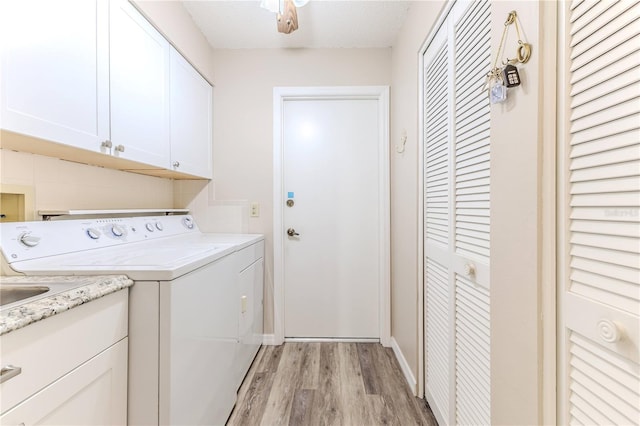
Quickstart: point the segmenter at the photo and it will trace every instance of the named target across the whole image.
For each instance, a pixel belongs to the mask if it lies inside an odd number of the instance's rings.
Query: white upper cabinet
[[[112,0],[111,4],[110,23],[110,82],[111,116],[111,140],[113,152],[116,156],[164,168],[170,167],[169,129],[169,68],[170,45],[156,29],[126,0]]]
[[[3,131],[2,148],[54,156],[64,159],[154,175],[181,178],[212,178],[212,87],[127,0],[0,0],[0,127]]]
[[[109,138],[109,74],[108,29],[108,3],[100,1],[74,0],[42,1],[26,0],[3,0],[0,4],[0,37],[2,49],[0,104],[0,125],[3,129],[76,147],[96,151],[101,150],[101,143]]]
[[[171,163],[174,170],[205,178],[212,178],[212,87],[175,49],[171,48],[170,86],[171,94],[170,102],[171,144]]]

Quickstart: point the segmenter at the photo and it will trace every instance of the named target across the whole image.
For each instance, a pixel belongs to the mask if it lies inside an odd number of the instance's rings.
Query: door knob
[[[290,228],[286,231],[287,233],[287,235],[291,237],[301,235],[294,230],[296,229]]]

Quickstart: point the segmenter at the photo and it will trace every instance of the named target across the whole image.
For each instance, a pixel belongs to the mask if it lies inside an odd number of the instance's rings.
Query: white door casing
[[[369,206],[369,212],[346,211],[344,219],[337,215],[332,219],[322,218],[325,228],[325,235],[314,234],[330,246],[337,243],[331,239],[339,232],[340,238],[353,241],[357,234],[354,230],[342,227],[341,218],[351,223],[357,216],[375,218],[366,230],[374,246],[374,282],[367,292],[373,291],[377,305],[374,310],[375,331],[367,330],[361,337],[378,337],[383,344],[388,346],[390,337],[389,286],[389,215],[388,150],[388,87],[314,87],[274,88],[274,95],[274,334],[273,343],[281,344],[285,337],[285,276],[287,272],[285,258],[297,263],[298,259],[293,258],[313,254],[321,263],[323,254],[313,252],[314,246],[304,248],[305,236],[300,225],[285,224],[285,219],[301,220],[302,216],[315,213],[320,207],[329,213],[349,192],[328,180],[333,177],[331,168],[326,169],[322,175],[307,176],[319,183],[326,183],[326,191],[320,196],[328,199],[314,199],[314,195],[301,193],[294,188],[285,188],[285,174],[295,172],[304,164],[297,164],[292,168],[286,155],[302,154],[293,152],[285,153],[287,128],[285,121],[287,110],[294,113],[298,109],[311,107],[314,101],[331,108],[324,108],[324,113],[331,115],[331,110],[351,103],[365,106],[365,115],[378,122],[371,126],[374,130],[369,132],[376,146],[370,160],[375,181],[373,185],[374,206]],[[327,305],[330,300],[325,300],[325,307],[335,312],[351,310],[356,316],[360,307],[352,296],[357,293],[353,292],[348,298],[352,306],[338,307]],[[354,156],[347,154],[349,147],[337,145],[327,151],[325,146],[316,155],[334,155],[342,149],[347,158]],[[302,236],[290,239],[286,234],[287,228],[295,226]],[[287,192],[294,192],[294,207],[286,207]],[[355,259],[360,256],[348,252],[339,254],[344,259]],[[348,331],[344,335],[338,334],[330,337],[357,338]],[[371,195],[372,191],[365,189],[360,176],[360,190]],[[339,167],[341,159],[335,159],[328,163]],[[310,228],[305,228],[307,239],[314,235]],[[302,273],[295,265],[288,272]],[[313,270],[312,274],[322,274],[322,270]],[[349,189],[357,195],[358,187]],[[323,330],[317,329],[321,334],[311,337],[322,337]],[[297,176],[304,175],[304,171],[298,170]],[[360,293],[370,299],[372,294]],[[351,321],[347,318],[343,318],[343,324]],[[371,318],[372,312],[369,308],[367,315]],[[358,155],[357,147],[351,154]],[[322,265],[315,262],[315,268]],[[291,310],[288,315],[296,315]]]
[[[560,127],[559,162],[559,266],[558,289],[559,315],[558,346],[558,424],[640,424],[640,90],[640,61],[638,25],[640,18],[640,1],[574,1],[561,6],[561,52],[566,52],[561,87]]]
[[[490,3],[458,1],[451,6],[422,50],[422,103],[423,147],[422,151],[424,240],[425,396],[440,424],[490,424],[490,360],[489,311],[490,307],[489,252],[490,108],[486,92],[482,88],[483,78],[490,66]]]

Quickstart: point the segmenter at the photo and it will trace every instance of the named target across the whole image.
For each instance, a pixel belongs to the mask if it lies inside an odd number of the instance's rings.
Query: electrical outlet
[[[260,204],[258,203],[251,203],[250,210],[250,216],[253,217],[259,217],[260,215]]]

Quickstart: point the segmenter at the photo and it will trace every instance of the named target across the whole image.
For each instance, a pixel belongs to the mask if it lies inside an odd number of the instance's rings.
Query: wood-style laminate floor
[[[438,425],[425,401],[413,396],[405,380],[392,350],[375,343],[286,343],[280,346],[264,346],[258,354],[240,389],[236,406],[227,423],[232,426],[277,425],[333,425],[354,426],[393,425]]]

